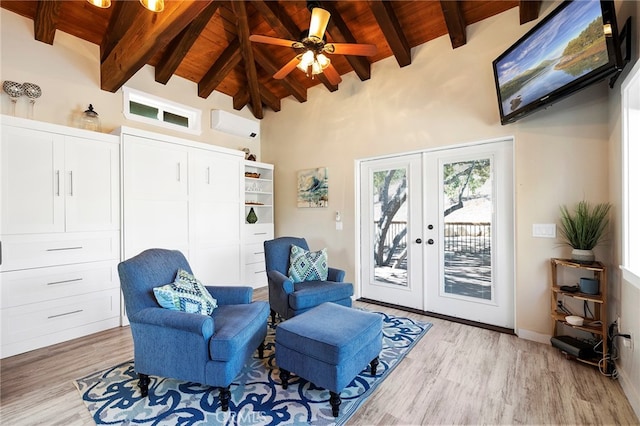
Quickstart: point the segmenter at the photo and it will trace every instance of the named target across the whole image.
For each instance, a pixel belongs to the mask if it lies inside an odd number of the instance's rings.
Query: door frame
[[[360,173],[361,163],[368,161],[383,159],[390,159],[407,155],[430,153],[455,149],[472,147],[501,142],[507,142],[512,144],[511,154],[512,176],[512,215],[513,219],[511,226],[513,253],[511,269],[513,288],[512,300],[513,330],[486,324],[486,328],[490,328],[505,332],[512,332],[517,329],[517,320],[518,316],[517,305],[517,276],[516,267],[517,251],[516,230],[517,226],[516,205],[516,170],[515,165],[516,145],[514,136],[503,136],[503,137],[481,140],[417,150],[374,156],[354,160],[354,224],[355,222],[354,244],[356,248],[355,259],[355,267],[356,273],[354,287],[354,299],[362,298],[362,287],[363,283],[361,258],[362,254],[362,233],[360,227],[361,208],[360,204],[362,183]],[[432,316],[454,321],[479,325],[472,321],[436,314]],[[418,313],[433,314],[426,311],[421,311]],[[410,308],[403,308],[409,311],[417,311]]]

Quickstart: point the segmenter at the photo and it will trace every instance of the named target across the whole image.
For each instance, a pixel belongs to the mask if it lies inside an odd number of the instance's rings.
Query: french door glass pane
[[[407,286],[407,180],[407,168],[399,168],[373,172],[373,204],[375,237],[373,248],[374,270],[375,281],[402,286]]]
[[[445,294],[492,300],[493,294],[491,255],[493,198],[491,178],[491,158],[445,163],[442,170],[444,206],[443,216],[444,230],[444,290]]]

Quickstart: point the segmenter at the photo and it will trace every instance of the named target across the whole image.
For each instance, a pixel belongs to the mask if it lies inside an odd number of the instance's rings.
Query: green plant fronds
[[[565,243],[576,249],[587,250],[592,250],[602,238],[608,224],[608,213],[611,207],[611,203],[599,203],[592,207],[588,201],[580,201],[575,208],[573,214],[564,205],[560,207],[561,217],[559,232]]]

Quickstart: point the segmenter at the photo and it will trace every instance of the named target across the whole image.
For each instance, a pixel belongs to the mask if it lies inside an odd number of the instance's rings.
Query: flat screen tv
[[[618,72],[623,66],[618,41],[618,35],[613,1],[587,0],[576,0],[562,3],[493,62],[493,68],[499,103],[501,123],[505,124],[513,122],[598,81]]]

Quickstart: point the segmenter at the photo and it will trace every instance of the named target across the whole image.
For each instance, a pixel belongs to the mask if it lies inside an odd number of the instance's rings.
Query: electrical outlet
[[[623,346],[628,349],[633,350],[634,347],[633,336],[630,332],[630,338],[622,338],[623,340]]]

